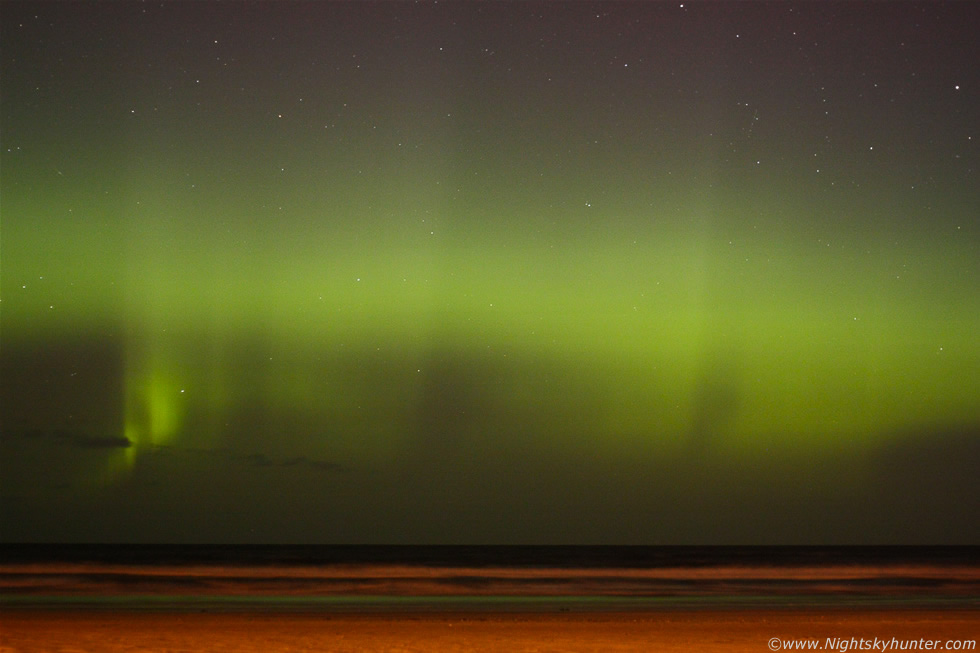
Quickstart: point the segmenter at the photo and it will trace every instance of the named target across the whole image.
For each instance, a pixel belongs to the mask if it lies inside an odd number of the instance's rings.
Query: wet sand
[[[827,638],[879,640],[942,640],[933,650],[942,650],[946,640],[976,640],[980,631],[980,611],[971,609],[835,609],[670,609],[618,612],[385,612],[359,613],[243,611],[220,612],[72,610],[15,608],[0,610],[0,649],[3,653],[44,651],[112,653],[198,651],[229,652],[332,651],[339,652],[384,651],[417,652],[544,651],[584,652],[613,651],[769,651],[770,638],[819,640],[818,650],[843,650],[828,645]]]

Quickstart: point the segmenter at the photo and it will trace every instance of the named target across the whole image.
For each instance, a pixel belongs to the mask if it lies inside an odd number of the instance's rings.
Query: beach
[[[0,564],[0,653],[271,652],[405,652],[556,651],[587,653],[603,651],[975,650],[980,623],[980,574],[974,549],[725,548],[513,547],[65,546],[34,546],[4,547],[5,561]]]
[[[971,609],[818,609],[674,609],[615,612],[569,612],[473,611],[348,613],[245,611],[214,612],[11,609],[0,611],[0,652],[23,653],[36,651],[113,653],[199,651],[227,652],[372,651],[428,652],[533,651],[597,652],[624,651],[695,651],[716,652],[788,650],[801,640],[817,641],[813,650],[861,650],[872,650],[871,643],[904,643],[917,642],[919,649],[948,650],[957,646],[973,651],[980,626],[980,613]],[[773,638],[779,639],[776,650],[770,646]]]

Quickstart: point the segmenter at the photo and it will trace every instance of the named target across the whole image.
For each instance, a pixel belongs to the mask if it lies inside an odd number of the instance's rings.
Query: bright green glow
[[[715,231],[647,228],[589,238],[554,234],[532,238],[520,230],[467,231],[402,240],[366,233],[333,243],[312,227],[245,246],[214,228],[164,230],[162,208],[155,232],[136,234],[119,276],[127,289],[120,317],[116,298],[106,305],[97,294],[74,300],[104,320],[125,322],[126,436],[139,447],[177,442],[213,445],[234,439],[238,430],[293,428],[300,434],[282,444],[291,454],[311,450],[325,458],[361,461],[393,460],[413,448],[441,411],[467,413],[462,421],[448,421],[473,443],[493,438],[514,443],[531,430],[538,445],[684,452],[700,439],[729,454],[771,455],[773,447],[820,453],[871,445],[881,438],[926,424],[975,421],[980,349],[975,337],[980,306],[975,290],[975,257],[957,241],[877,245],[854,237],[835,251],[796,234],[717,226]],[[26,307],[28,320],[61,331],[61,322],[46,322],[45,306]],[[452,396],[449,387],[462,384],[466,396]]]
[[[215,444],[235,437],[235,429],[269,428],[296,419],[318,456],[375,461],[395,458],[417,444],[418,432],[430,427],[419,412],[463,409],[471,439],[516,439],[523,423],[543,446],[635,448],[683,452],[698,438],[708,438],[713,450],[770,456],[772,446],[817,452],[865,446],[879,438],[923,424],[975,420],[978,348],[974,335],[979,300],[966,280],[975,266],[968,248],[912,246],[873,250],[852,242],[831,255],[793,233],[775,239],[730,229],[735,237],[652,230],[594,238],[528,239],[520,230],[394,243],[377,235],[332,245],[309,234],[282,244],[273,238],[244,250],[231,239],[179,230],[136,237],[121,273],[126,287],[126,435],[139,447],[177,442]],[[445,384],[470,384],[466,397],[431,407]],[[115,320],[117,311],[111,303],[87,309]],[[36,306],[31,318],[43,324],[44,310]],[[260,412],[269,424],[248,422]]]
[[[127,438],[138,446],[168,444],[180,431],[182,414],[181,395],[185,392],[173,375],[158,367],[151,367],[147,370],[138,369],[128,374],[127,383],[127,396],[125,433]]]
[[[213,444],[234,437],[233,429],[263,427],[247,420],[254,409],[272,422],[298,420],[319,456],[378,461],[403,454],[426,424],[419,411],[465,409],[472,438],[512,438],[507,433],[528,424],[545,448],[557,444],[682,451],[697,437],[708,438],[714,450],[769,456],[772,445],[816,452],[865,446],[884,436],[924,424],[974,421],[980,352],[975,336],[980,306],[971,279],[977,266],[970,250],[951,242],[874,248],[853,239],[836,253],[791,233],[775,238],[731,228],[732,237],[651,229],[590,239],[575,237],[533,239],[519,231],[422,238],[405,244],[368,233],[339,244],[317,239],[315,229],[284,243],[272,238],[244,249],[230,239],[178,229],[136,237],[118,279],[127,289],[122,317],[112,295],[82,294],[72,300],[100,321],[125,321],[127,341],[125,435],[139,447],[177,442]],[[442,384],[472,384],[462,406],[426,406]],[[47,306],[15,305],[29,322],[61,332],[73,320],[51,321]],[[432,356],[450,359],[433,372]]]

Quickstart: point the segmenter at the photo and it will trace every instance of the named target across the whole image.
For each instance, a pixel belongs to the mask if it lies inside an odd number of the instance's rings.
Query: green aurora
[[[841,117],[817,125],[786,109],[805,101],[797,86],[758,91],[764,71],[700,98],[690,92],[716,77],[726,55],[704,54],[715,31],[751,31],[760,21],[788,21],[781,7],[704,8],[690,64],[658,62],[658,50],[609,40],[586,53],[583,7],[540,6],[553,29],[566,31],[573,56],[528,60],[515,80],[468,38],[499,51],[526,52],[527,30],[492,25],[445,33],[453,63],[436,64],[434,27],[407,44],[350,39],[335,46],[358,51],[370,81],[358,81],[356,69],[303,71],[304,51],[320,46],[307,32],[288,47],[233,36],[213,4],[197,27],[181,31],[188,56],[163,64],[162,26],[145,25],[129,9],[102,7],[89,21],[108,42],[138,23],[146,40],[68,63],[25,46],[46,29],[26,5],[5,5],[3,78],[2,353],[5,523],[15,537],[73,537],[71,530],[24,526],[24,514],[54,512],[74,501],[92,513],[128,487],[130,500],[173,511],[188,496],[143,484],[139,477],[163,468],[200,490],[210,473],[217,496],[246,477],[247,491],[302,503],[319,483],[337,493],[336,504],[362,496],[364,512],[392,522],[398,506],[423,505],[437,495],[459,530],[377,530],[338,508],[353,525],[347,530],[287,530],[287,537],[521,540],[506,518],[480,526],[476,505],[511,514],[529,493],[550,498],[600,482],[591,512],[624,511],[616,497],[636,492],[650,475],[656,496],[638,502],[638,515],[692,492],[706,505],[732,491],[759,499],[764,485],[782,496],[816,496],[817,511],[877,494],[872,487],[884,450],[951,433],[953,448],[980,423],[980,193],[977,190],[976,107],[920,122],[918,140],[956,151],[925,153],[889,128],[925,111],[916,102],[971,106],[978,75],[965,63],[944,72],[944,100],[931,87],[887,115],[848,96],[857,73],[830,77],[833,60],[810,73],[830,85]],[[610,527],[609,536],[630,541],[877,541],[852,520],[841,527],[829,516],[813,533],[732,525]],[[584,57],[629,58],[638,75],[645,66],[687,66],[657,111],[638,110],[647,84],[584,68]],[[324,25],[344,6],[357,34],[394,29],[378,5],[305,6]],[[170,518],[177,538],[245,538],[246,519],[194,536],[197,512]],[[62,460],[48,490],[40,462],[58,439],[78,444],[83,462]],[[528,531],[527,537],[559,542],[603,540],[607,535],[559,525]],[[667,21],[668,5],[613,5],[613,20]],[[76,537],[141,538],[114,521]],[[278,467],[325,473],[291,481],[255,476]],[[439,19],[407,5],[388,6],[415,26]],[[883,68],[879,83],[897,87],[908,71]],[[906,541],[905,529],[886,516],[886,541]],[[256,523],[275,512],[273,498],[256,498]],[[96,36],[76,34],[62,49],[86,51]],[[228,43],[221,78],[207,49]],[[533,87],[532,77],[565,79],[560,90]],[[501,19],[522,10],[510,3],[486,6]],[[226,456],[211,472],[191,455]],[[280,81],[253,52],[276,59]],[[102,80],[68,91],[109,70],[117,89]],[[943,531],[952,541],[971,531],[963,524]],[[34,58],[32,72],[16,71],[18,57]],[[53,29],[72,29],[45,7]],[[404,496],[385,503],[379,497],[401,486]],[[165,3],[158,12],[199,10]],[[227,498],[200,499],[204,506],[224,506]],[[252,470],[230,473],[231,458]]]

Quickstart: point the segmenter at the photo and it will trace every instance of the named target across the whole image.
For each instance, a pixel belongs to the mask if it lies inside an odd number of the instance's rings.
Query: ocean
[[[764,608],[840,606],[895,606],[917,608],[980,608],[980,547],[530,546],[396,546],[242,545],[0,544],[0,608],[30,608],[139,610],[394,611],[582,611],[741,607]]]

